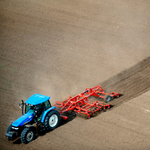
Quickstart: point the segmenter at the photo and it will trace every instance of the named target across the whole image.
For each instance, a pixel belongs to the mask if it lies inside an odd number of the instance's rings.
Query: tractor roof
[[[50,97],[48,96],[43,95],[39,94],[35,94],[33,95],[26,100],[26,102],[27,104],[36,105],[44,102],[50,99]]]

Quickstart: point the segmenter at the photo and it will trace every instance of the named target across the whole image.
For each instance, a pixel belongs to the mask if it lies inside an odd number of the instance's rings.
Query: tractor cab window
[[[25,106],[25,112],[26,114],[29,110],[31,106],[30,107],[27,103]]]
[[[51,106],[49,99],[48,101],[46,101],[44,102],[45,108],[46,109],[50,108]]]
[[[29,111],[33,112],[33,108],[34,110],[33,105],[27,104],[25,106],[25,113],[27,113]]]
[[[43,103],[39,104],[34,106],[34,110],[37,116],[39,116],[43,113],[44,107]]]

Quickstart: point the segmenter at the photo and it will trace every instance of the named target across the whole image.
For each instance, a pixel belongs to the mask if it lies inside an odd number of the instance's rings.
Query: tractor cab
[[[39,94],[35,94],[33,95],[26,100],[26,101],[25,103],[22,99],[22,103],[19,103],[20,108],[22,108],[22,114],[26,114],[28,112],[33,112],[33,111],[38,114],[39,114],[41,110],[42,113],[45,109],[46,110],[51,107],[51,104],[49,100],[50,98],[51,97]]]
[[[26,100],[26,101],[25,103],[22,99],[22,103],[19,103],[20,108],[22,108],[22,115],[27,114],[25,113],[30,113],[34,114],[37,121],[40,121],[42,116],[43,112],[51,107],[51,104],[49,100],[50,98],[51,97],[39,94],[35,94],[33,95]]]

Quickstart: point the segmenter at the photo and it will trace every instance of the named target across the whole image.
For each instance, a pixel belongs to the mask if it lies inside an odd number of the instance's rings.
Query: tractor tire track
[[[119,93],[123,95],[119,98],[115,99],[112,101],[111,102],[112,105],[117,106],[138,96],[144,93],[149,90],[150,90],[150,57],[148,57],[142,61],[138,63],[134,66],[128,69],[123,71],[115,76],[112,77],[100,84],[107,92],[111,92],[114,91]]]

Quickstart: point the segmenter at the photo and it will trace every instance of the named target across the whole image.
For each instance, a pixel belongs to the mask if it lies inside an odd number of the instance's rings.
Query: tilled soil
[[[118,99],[114,99],[111,103],[112,105],[117,106],[121,104],[126,101],[128,101],[150,90],[150,57],[148,57],[142,61],[138,63],[134,66],[126,70],[125,70],[118,74],[105,81],[101,84],[103,88],[109,92],[113,91],[117,91],[122,96]]]
[[[1,117],[0,126],[0,149],[4,150],[11,149],[30,149],[75,150],[77,149],[82,150],[104,150],[113,149],[150,150],[150,140],[150,108],[150,47],[149,43],[150,39],[149,19],[150,17],[150,2],[145,0],[133,1],[126,1],[118,0],[114,1],[108,0],[103,1],[67,0],[60,1],[56,0],[32,0],[28,1],[12,0],[1,0],[0,3],[0,95],[0,113]],[[80,115],[76,117],[70,117],[68,121],[62,122],[58,128],[43,135],[39,135],[34,141],[28,144],[23,144],[18,141],[15,143],[9,142],[5,137],[6,130],[11,121],[15,120],[21,115],[21,111],[18,106],[21,99],[25,100],[35,93],[45,94],[51,96],[51,101],[52,105],[56,101],[63,101],[70,95],[75,95],[83,92],[85,88],[93,87],[100,84],[106,92],[119,92],[122,96],[114,100],[110,103],[115,106],[104,113],[99,113],[90,119],[86,119]]]

